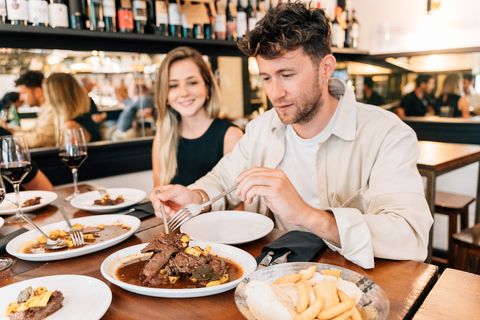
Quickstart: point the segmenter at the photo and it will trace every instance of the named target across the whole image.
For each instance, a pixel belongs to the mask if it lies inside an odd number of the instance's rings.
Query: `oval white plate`
[[[107,206],[93,205],[94,201],[101,199],[101,194],[97,191],[93,191],[81,194],[73,198],[70,202],[71,205],[76,208],[94,212],[103,212],[101,213],[111,212],[127,207],[131,206],[143,200],[146,196],[146,192],[142,190],[129,188],[107,188],[107,192],[113,200],[114,199],[121,195],[125,201],[120,204],[111,206]]]
[[[76,275],[57,275],[31,279],[16,283],[0,288],[0,301],[1,319],[10,319],[5,316],[5,311],[11,302],[15,302],[19,292],[30,286],[34,289],[41,286],[46,287],[48,291],[52,292],[56,290],[61,291],[64,297],[63,307],[47,318],[49,320],[81,320],[79,319],[91,320],[100,319],[108,309],[111,303],[112,297],[112,293],[108,285],[98,279],[86,276]]]
[[[31,230],[16,237],[7,244],[6,249],[8,253],[20,259],[30,261],[52,261],[66,259],[80,256],[105,249],[123,241],[129,237],[139,228],[141,221],[136,217],[128,215],[99,215],[95,216],[85,217],[71,220],[72,225],[78,223],[88,226],[95,226],[99,224],[111,225],[116,223],[128,225],[131,227],[130,231],[115,238],[99,243],[71,250],[48,253],[36,254],[27,254],[21,252],[25,243],[42,235],[36,230]],[[57,229],[64,230],[68,230],[67,222],[63,221],[40,227],[45,232],[51,231]]]
[[[237,287],[235,293],[235,301],[238,308],[243,315],[248,319],[254,319],[247,305],[245,291],[247,283],[251,280],[259,280],[268,282],[272,282],[284,275],[297,273],[313,265],[317,265],[317,272],[326,269],[334,269],[341,270],[341,279],[352,282],[364,293],[358,302],[357,307],[372,305],[377,309],[378,314],[376,320],[383,320],[387,318],[389,311],[389,301],[385,292],[375,283],[366,277],[358,273],[348,269],[328,264],[308,262],[296,262],[294,263],[286,263],[278,264],[260,269],[247,276]]]
[[[197,241],[190,241],[190,246],[192,247],[197,245],[203,248],[210,245],[212,254],[227,258],[239,264],[243,269],[243,276],[239,279],[217,286],[211,287],[184,289],[175,289],[153,288],[134,285],[123,282],[117,279],[115,275],[116,270],[125,262],[137,258],[150,255],[147,253],[143,254],[139,251],[145,247],[147,243],[133,246],[120,250],[106,258],[101,265],[101,273],[110,282],[126,290],[143,295],[158,297],[179,298],[199,297],[211,295],[227,291],[237,286],[245,277],[256,269],[256,260],[248,253],[235,247],[216,243]]]
[[[188,234],[192,239],[205,241],[209,241],[227,244],[240,244],[256,240],[270,233],[274,226],[273,221],[267,217],[256,213],[244,211],[219,211],[217,212],[212,212],[199,215],[185,222],[180,228],[181,232]]]
[[[23,204],[24,201],[37,197],[41,197],[40,204],[23,208],[22,209],[23,212],[30,212],[41,208],[46,206],[56,200],[58,196],[55,192],[35,190],[36,191],[20,191],[20,202]],[[17,206],[11,202],[16,203],[15,193],[8,193],[5,200],[0,204],[0,215],[8,215],[15,214],[17,210]]]

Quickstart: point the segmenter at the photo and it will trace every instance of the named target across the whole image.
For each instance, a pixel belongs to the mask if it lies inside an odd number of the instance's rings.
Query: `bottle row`
[[[336,6],[334,18],[332,22],[331,35],[332,39],[331,40],[332,47],[343,48],[351,48],[355,49],[358,48],[359,40],[360,26],[356,18],[355,14],[355,10],[352,10],[352,14],[350,17],[350,9],[343,10],[340,6]]]
[[[237,5],[230,0],[219,0],[206,3],[187,2],[183,3],[173,0],[50,0],[7,0],[0,0],[0,24],[25,25],[44,27],[82,29],[88,29],[94,31],[137,33],[151,33],[165,36],[204,39],[216,39],[237,41],[247,30],[252,29],[257,21],[264,17],[267,1],[257,1],[253,7],[250,0],[238,0]]]

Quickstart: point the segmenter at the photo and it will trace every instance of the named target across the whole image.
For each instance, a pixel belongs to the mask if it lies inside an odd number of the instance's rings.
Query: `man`
[[[331,53],[329,23],[323,10],[307,9],[302,3],[282,3],[258,23],[255,29],[247,33],[239,43],[239,48],[245,53],[256,58],[265,89],[274,109],[266,112],[249,123],[245,134],[231,153],[222,158],[212,171],[187,188],[178,185],[160,186],[151,192],[150,197],[156,208],[164,201],[166,213],[169,217],[187,203],[203,203],[238,182],[237,191],[214,203],[209,209],[216,211],[235,207],[244,200],[245,210],[267,215],[272,213],[277,228],[284,230],[298,229],[313,232],[325,240],[328,246],[353,262],[365,268],[374,268],[374,258],[423,260],[427,257],[428,234],[433,220],[424,196],[423,183],[416,167],[419,151],[415,133],[394,115],[380,108],[355,102],[354,92],[340,79],[331,79],[337,61]]]
[[[364,82],[364,89],[363,87],[364,95],[364,103],[373,105],[380,106],[385,104],[384,98],[376,92],[374,91],[373,86],[373,81],[371,77],[365,77]]]
[[[425,74],[423,75],[419,75],[416,79],[416,86],[415,90],[404,96],[399,106],[396,110],[397,115],[401,118],[408,116],[424,116],[428,113],[429,114],[434,115],[435,113],[428,98],[428,96],[433,90],[435,86],[435,82],[433,76]]]
[[[81,79],[81,82],[83,86],[88,94],[90,99],[90,111],[92,120],[97,124],[99,124],[104,120],[105,120],[107,116],[106,112],[101,112],[99,111],[97,106],[93,100],[91,96],[91,93],[93,90],[97,85],[97,84],[93,82],[91,78],[87,76]],[[99,128],[100,130],[100,125]]]
[[[28,71],[19,77],[15,82],[16,87],[19,89],[20,99],[25,103],[31,107],[39,106],[42,110],[37,114],[36,124],[30,129],[26,131],[19,131],[16,133],[23,135],[27,142],[29,148],[52,147],[56,145],[55,109],[51,106],[46,104],[42,88],[43,74],[37,71]]]
[[[470,111],[473,111],[476,115],[480,115],[480,94],[476,93],[474,87],[474,79],[473,75],[469,74],[465,74],[463,78],[463,89],[465,93],[465,97],[469,105],[470,109]]]

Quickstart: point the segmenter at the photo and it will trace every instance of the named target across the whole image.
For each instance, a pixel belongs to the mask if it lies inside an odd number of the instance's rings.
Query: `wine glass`
[[[11,258],[5,257],[0,257],[0,271],[4,270],[8,268],[13,264],[13,260]],[[0,175],[0,203],[4,200],[5,196],[5,188],[3,180]]]
[[[79,194],[77,183],[78,179],[77,173],[79,168],[87,158],[87,147],[84,134],[82,128],[76,128],[74,129],[68,129],[60,130],[59,139],[59,155],[61,160],[69,167],[70,167],[72,172],[74,185],[74,190],[73,194],[65,199],[66,201],[70,201],[71,199]]]
[[[29,150],[25,138],[18,136],[4,136],[0,138],[0,168],[2,177],[12,184],[14,188],[16,198],[17,210],[15,216],[4,219],[6,223],[21,223],[25,222],[22,215],[27,215],[31,220],[37,217],[33,214],[24,214],[21,207],[20,194],[20,184],[25,177],[32,169]]]

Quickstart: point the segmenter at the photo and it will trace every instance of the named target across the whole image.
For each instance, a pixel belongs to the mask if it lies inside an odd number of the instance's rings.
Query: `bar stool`
[[[435,202],[435,213],[448,215],[449,219],[448,226],[448,243],[447,260],[437,257],[432,257],[432,261],[440,266],[444,266],[453,267],[453,263],[455,258],[455,249],[452,236],[459,231],[458,228],[458,216],[460,216],[460,221],[461,230],[468,228],[468,220],[469,212],[468,207],[476,198],[469,196],[436,191]]]
[[[480,257],[480,223],[473,226],[475,227],[465,229],[458,233],[456,233],[452,236],[455,247],[455,257],[454,259],[455,263],[454,267],[461,270],[473,272],[480,274],[480,264],[477,262]],[[475,260],[469,263],[471,258]]]

